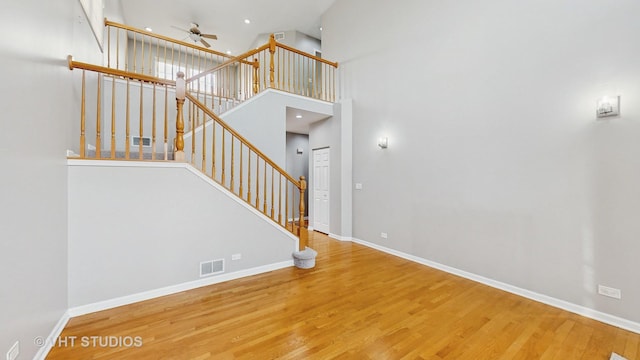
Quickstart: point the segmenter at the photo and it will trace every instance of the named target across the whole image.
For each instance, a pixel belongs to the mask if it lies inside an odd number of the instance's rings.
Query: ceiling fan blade
[[[210,48],[211,46],[208,42],[201,38],[200,41],[206,48]]]
[[[188,33],[192,33],[188,30],[186,30],[176,26],[171,25],[172,28]]]
[[[201,34],[202,37],[210,39],[217,40],[217,35],[211,34]]]

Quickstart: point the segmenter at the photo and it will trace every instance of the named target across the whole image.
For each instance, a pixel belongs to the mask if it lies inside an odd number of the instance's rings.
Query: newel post
[[[176,99],[177,105],[176,128],[176,150],[174,158],[175,161],[183,162],[185,161],[184,146],[184,124],[183,107],[185,100],[185,95],[186,95],[184,73],[180,71],[177,73],[176,86]]]
[[[300,189],[299,187],[300,192],[299,213],[299,220],[298,235],[300,239],[300,250],[304,250],[306,246],[306,239],[302,239],[303,229],[305,222],[304,218],[305,212],[305,204],[304,197],[307,186],[307,184],[304,176],[300,176]]]
[[[259,91],[259,69],[260,65],[258,59],[254,58],[253,67],[253,91],[256,95]]]
[[[276,44],[275,35],[271,33],[269,41],[270,63],[270,87],[273,88],[275,87],[275,69],[274,60],[276,48]]]

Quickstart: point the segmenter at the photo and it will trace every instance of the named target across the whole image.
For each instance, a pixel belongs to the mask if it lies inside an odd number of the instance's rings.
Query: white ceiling
[[[199,23],[201,32],[218,35],[218,40],[211,40],[212,49],[223,52],[230,50],[234,56],[250,50],[259,34],[296,30],[321,40],[321,16],[336,0],[187,0],[105,0],[107,17],[119,7],[125,24],[142,29],[149,26],[155,33],[183,40],[186,34],[171,27],[171,24],[188,30],[191,22]],[[252,22],[246,25],[244,19],[248,19]]]
[[[309,134],[310,125],[315,122],[326,119],[331,116],[324,114],[289,107],[288,107],[287,106],[286,113],[286,131],[301,134]],[[296,117],[300,115],[300,118]]]

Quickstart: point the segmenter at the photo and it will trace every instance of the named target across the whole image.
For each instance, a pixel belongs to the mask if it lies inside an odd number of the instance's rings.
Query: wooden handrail
[[[209,74],[213,73],[230,65],[236,62],[240,62],[244,63],[248,65],[253,65],[254,62],[245,60],[245,59],[254,55],[264,50],[269,48],[269,44],[266,44],[253,50],[248,51],[231,59],[230,59],[219,65],[213,68],[197,74],[186,80],[187,83],[189,83],[199,79]]]
[[[314,60],[327,64],[336,68],[338,67],[338,62],[332,62],[327,60],[308,53],[299,50],[290,46],[276,42],[276,46],[293,52],[303,56],[308,57]]]
[[[231,58],[231,56],[225,53],[220,52],[206,48],[186,42],[161,35],[151,32],[139,29],[122,24],[110,21],[105,18],[105,26],[109,26],[146,35],[151,37],[185,46],[190,48],[228,58]]]
[[[145,82],[158,84],[171,86],[175,86],[175,81],[132,72],[125,71],[91,64],[75,61],[73,59],[72,54],[67,57],[69,69],[72,70],[76,68],[97,72],[109,75],[122,77]]]
[[[288,174],[287,172],[275,163],[254,145],[236,131],[196,98],[187,91],[186,97],[202,111],[217,122],[223,129],[231,134],[265,161],[269,165],[284,176],[288,180],[295,185],[300,190],[302,187],[301,183]]]

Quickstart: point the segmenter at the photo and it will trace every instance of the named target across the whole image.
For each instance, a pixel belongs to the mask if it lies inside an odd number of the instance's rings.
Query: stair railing
[[[176,108],[173,104],[175,96],[175,81],[75,61],[70,54],[68,60],[69,69],[80,69],[81,73],[73,75],[80,77],[76,95],[80,98],[80,126],[74,130],[79,138],[78,157],[86,159],[160,160],[171,160],[173,155],[173,139],[176,132],[173,126],[169,126],[170,119],[176,119]]]
[[[202,136],[196,137],[192,135],[192,150],[186,153],[186,159],[196,168],[287,230],[299,237],[300,251],[306,248],[306,237],[301,236],[303,230],[305,209],[304,194],[306,190],[306,181],[303,175],[296,180],[246,139],[232,128],[194,95],[186,91],[185,98],[190,102],[186,106],[190,108],[188,120],[191,131],[196,128],[195,119],[202,119]],[[178,151],[184,150],[178,147]]]
[[[177,73],[181,71],[190,76],[203,72],[225,62],[233,56],[200,46],[195,43],[191,43],[174,39],[145,30],[139,29],[105,19],[106,33],[105,37],[106,45],[106,67],[139,74],[143,74],[166,79],[175,80]]]
[[[338,64],[304,52],[277,42],[272,34],[268,43],[224,62],[216,66],[187,78],[187,86],[190,92],[201,102],[216,114],[220,115],[261,92],[270,88],[320,100],[334,102],[336,97],[336,69]]]

